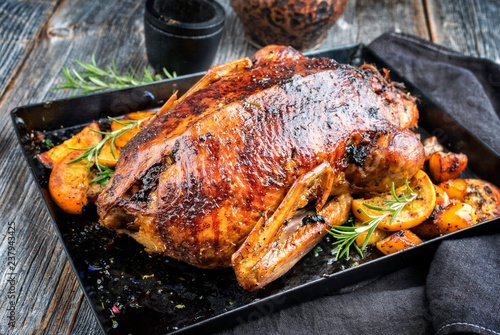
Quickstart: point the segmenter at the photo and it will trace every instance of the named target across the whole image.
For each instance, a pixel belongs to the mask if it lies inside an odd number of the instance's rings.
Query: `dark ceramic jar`
[[[147,0],[145,9],[144,26],[147,54],[150,64],[160,73],[164,67],[170,72],[174,71],[178,74],[184,74],[203,71],[209,68],[217,51],[224,25],[225,12],[222,6],[213,0]]]
[[[320,45],[326,37],[327,31],[344,11],[348,0],[230,0],[231,5],[242,23],[251,43],[258,47],[272,44],[289,45],[300,50],[314,49]]]

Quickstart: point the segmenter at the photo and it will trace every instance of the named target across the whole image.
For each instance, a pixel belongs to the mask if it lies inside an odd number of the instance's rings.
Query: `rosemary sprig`
[[[244,103],[252,105],[259,107],[261,107],[261,104],[253,102],[247,101],[245,99]]]
[[[54,147],[55,146],[50,138],[45,138],[42,140],[42,144],[43,144],[48,148],[50,149]]]
[[[353,217],[350,218],[350,225],[338,226],[332,226],[332,229],[327,231],[337,240],[333,244],[336,248],[337,252],[336,256],[336,260],[344,256],[348,256],[350,252],[350,247],[353,246],[358,253],[363,256],[362,251],[366,250],[367,244],[369,239],[380,222],[387,216],[392,215],[390,222],[390,225],[394,223],[397,217],[405,206],[412,201],[417,198],[418,194],[412,190],[408,183],[408,177],[405,181],[406,188],[409,194],[402,193],[399,197],[396,193],[394,183],[392,183],[391,192],[393,199],[385,200],[383,206],[375,206],[364,203],[363,205],[370,209],[381,212],[383,214],[375,216],[369,215],[363,208],[359,208],[363,214],[370,219],[364,222],[363,221],[363,226],[355,227],[353,221]],[[358,247],[355,242],[356,238],[366,231],[367,233],[365,240],[361,248]]]
[[[333,250],[337,250],[336,257],[336,261],[344,255],[347,257],[350,253],[350,247],[352,246],[362,255],[361,249],[354,243],[356,239],[362,232],[356,232],[357,227],[354,226],[354,220],[351,215],[345,225],[341,226],[332,226],[332,230],[326,230],[337,240],[332,244],[337,247]],[[366,228],[364,227],[358,227],[361,228]]]
[[[100,164],[98,161],[99,154],[106,143],[110,140],[110,148],[112,156],[116,158],[113,148],[115,141],[127,131],[140,126],[141,123],[150,119],[148,118],[137,120],[118,120],[111,117],[107,117],[112,121],[124,126],[123,128],[108,132],[90,129],[95,132],[104,135],[101,141],[95,145],[87,148],[70,148],[73,150],[81,150],[85,152],[81,156],[68,162],[68,164],[72,164],[87,159],[89,172],[93,163],[95,164],[98,170],[98,176],[90,182],[92,184],[98,182],[105,185],[114,172],[114,170],[110,169],[104,164]]]
[[[78,60],[74,61],[84,70],[78,70],[73,67],[62,67],[62,76],[66,81],[58,84],[60,86],[53,88],[54,90],[63,89],[70,89],[81,90],[76,95],[81,94],[85,94],[108,89],[113,89],[148,83],[164,79],[160,74],[153,75],[151,67],[145,66],[143,70],[144,74],[141,78],[132,68],[124,74],[120,74],[116,67],[114,59],[112,61],[112,65],[108,66],[104,69],[98,66],[95,60],[95,54],[92,52],[91,61],[87,63],[82,62]],[[163,67],[163,72],[166,78],[172,78],[176,77],[175,71],[171,74]]]

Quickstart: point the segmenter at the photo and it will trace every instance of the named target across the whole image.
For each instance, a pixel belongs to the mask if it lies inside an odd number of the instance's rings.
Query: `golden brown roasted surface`
[[[419,170],[424,161],[423,148],[418,138],[408,128],[416,125],[418,113],[413,99],[370,67],[361,70],[326,59],[309,59],[290,48],[268,47],[255,54],[252,69],[222,79],[188,97],[129,141],[123,150],[114,175],[97,201],[100,222],[108,228],[127,233],[146,246],[148,251],[163,254],[203,268],[230,267],[232,256],[262,216],[272,214],[281,203],[292,184],[300,177],[323,163],[327,163],[333,172],[331,195],[387,190],[393,181],[399,184]]]

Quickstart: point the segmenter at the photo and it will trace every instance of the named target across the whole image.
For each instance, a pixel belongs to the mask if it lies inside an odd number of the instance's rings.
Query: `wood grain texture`
[[[114,58],[119,71],[125,71],[130,66],[138,70],[147,64],[143,33],[143,2],[132,0],[108,0],[16,1],[0,2],[0,53],[2,60],[0,67],[0,93],[3,97],[0,103],[0,163],[3,174],[0,183],[0,206],[3,219],[0,250],[3,271],[6,267],[8,239],[6,222],[16,222],[16,272],[19,280],[16,286],[16,329],[9,329],[6,324],[9,285],[6,270],[0,276],[0,334],[100,334],[100,328],[72,272],[29,171],[22,157],[11,125],[9,112],[17,106],[67,97],[72,93],[50,89],[59,81],[61,66],[74,66],[75,58],[87,62],[94,51],[100,65],[108,65]],[[350,0],[344,14],[330,30],[327,39],[321,48],[325,48],[359,42],[368,43],[383,32],[392,30],[410,33],[429,39],[429,22],[434,40],[463,52],[498,59],[498,36],[487,41],[490,36],[498,33],[499,24],[492,28],[487,22],[498,22],[498,1],[410,0],[390,1]],[[256,49],[246,42],[242,26],[226,0],[219,0],[227,12],[225,28],[214,64],[254,54]],[[458,33],[473,39],[458,38]]]
[[[349,1],[346,10],[336,23],[330,30],[327,39],[321,48],[325,48],[360,42],[367,44],[383,33],[389,31],[395,31],[414,34],[426,39],[429,39],[424,6],[421,0],[392,1],[390,0],[376,1],[370,0],[358,0],[356,1]]]
[[[424,5],[421,0],[406,0],[400,1],[382,0],[378,1],[366,0],[350,0],[344,13],[329,31],[325,42],[317,49],[323,49],[361,42],[367,44],[383,33],[389,31],[396,31],[414,34],[427,39],[431,38],[428,31]],[[227,14],[225,28],[216,58],[214,63],[221,63],[244,56],[251,55],[258,49],[247,43],[242,24],[228,4],[228,0],[220,1],[224,6]]]
[[[16,75],[32,48],[36,37],[39,33],[56,6],[57,6],[60,0],[31,1],[7,0],[0,2],[0,33],[0,52],[2,64],[0,67],[0,97],[2,96],[7,86]]]
[[[441,44],[454,50],[471,56],[488,58],[500,64],[500,2],[497,0],[458,0],[454,1],[444,0],[427,0],[426,4],[429,18],[429,22],[432,39],[435,43]]]
[[[18,281],[15,285],[16,327],[8,329],[7,321],[7,307],[11,300],[5,298],[10,288],[6,270],[0,278],[0,318],[0,334],[62,334],[74,332],[84,334],[100,333],[100,328],[85,300],[56,235],[33,180],[23,159],[11,124],[9,112],[17,106],[68,96],[67,92],[51,90],[59,76],[62,65],[74,65],[74,59],[88,60],[92,52],[96,50],[96,57],[108,65],[114,57],[119,70],[127,70],[129,65],[139,69],[146,64],[142,32],[142,2],[132,1],[116,1],[114,7],[111,2],[95,1],[63,1],[48,21],[35,27],[35,32],[30,34],[26,45],[34,45],[25,60],[18,56],[17,68],[23,68],[18,74],[15,66],[6,67],[2,62],[2,71],[8,71],[15,80],[5,91],[0,109],[0,160],[3,172],[0,184],[0,206],[4,222],[15,222],[16,274]],[[43,6],[34,8],[32,2],[20,5],[18,10],[24,17],[41,16],[45,10]],[[7,265],[7,225],[0,236],[1,243],[2,269]],[[17,38],[24,33],[12,33]],[[15,60],[7,59],[11,64]]]

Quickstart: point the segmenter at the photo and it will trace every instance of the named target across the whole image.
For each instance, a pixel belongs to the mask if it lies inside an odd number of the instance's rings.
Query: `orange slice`
[[[96,145],[102,139],[102,135],[96,131],[100,131],[98,123],[92,123],[86,127],[79,133],[75,135],[61,144],[37,156],[39,160],[43,163],[45,167],[52,169],[56,164],[60,162],[69,154],[75,151],[75,149],[85,149]],[[82,155],[84,151],[77,151]]]
[[[80,157],[82,153],[78,151],[73,151],[62,160],[56,163],[50,175],[49,182],[49,191],[55,203],[68,214],[81,214],[83,207],[87,205],[88,201],[87,196],[87,191],[89,187],[90,177],[90,172],[88,168],[88,163],[87,159],[82,160],[74,163],[68,164],[70,162]]]
[[[437,214],[433,221],[436,226],[438,227],[442,234],[446,234],[471,226],[477,223],[476,215],[475,211],[471,205],[464,203],[458,202],[460,203],[451,204],[438,213]]]
[[[376,228],[370,236],[367,242],[367,246],[373,244],[386,237],[388,233],[384,231]],[[362,232],[358,237],[357,235],[356,242],[357,246],[361,248],[363,245],[366,239],[368,232],[369,231],[364,231],[366,232]],[[361,222],[357,219],[356,219],[354,224],[357,228],[363,226],[362,222]]]
[[[385,215],[376,228],[387,231],[395,231],[403,229],[409,229],[421,223],[430,216],[436,204],[436,192],[433,184],[428,175],[420,169],[408,182],[409,185],[414,192],[418,194],[415,199],[405,205],[392,223],[391,220],[394,214],[368,208],[364,203],[372,206],[387,207],[386,200],[395,200],[390,192],[368,199],[361,198],[353,200],[352,209],[353,215],[363,223],[371,219],[370,217],[376,217]],[[409,192],[405,185],[395,190],[398,197],[404,194],[409,198]]]
[[[111,146],[111,142],[110,140],[105,143],[100,152],[98,156],[98,163],[102,165],[106,165],[109,168],[113,168],[116,166],[121,149],[116,148],[115,144],[114,146],[113,144],[113,151],[112,153]]]

